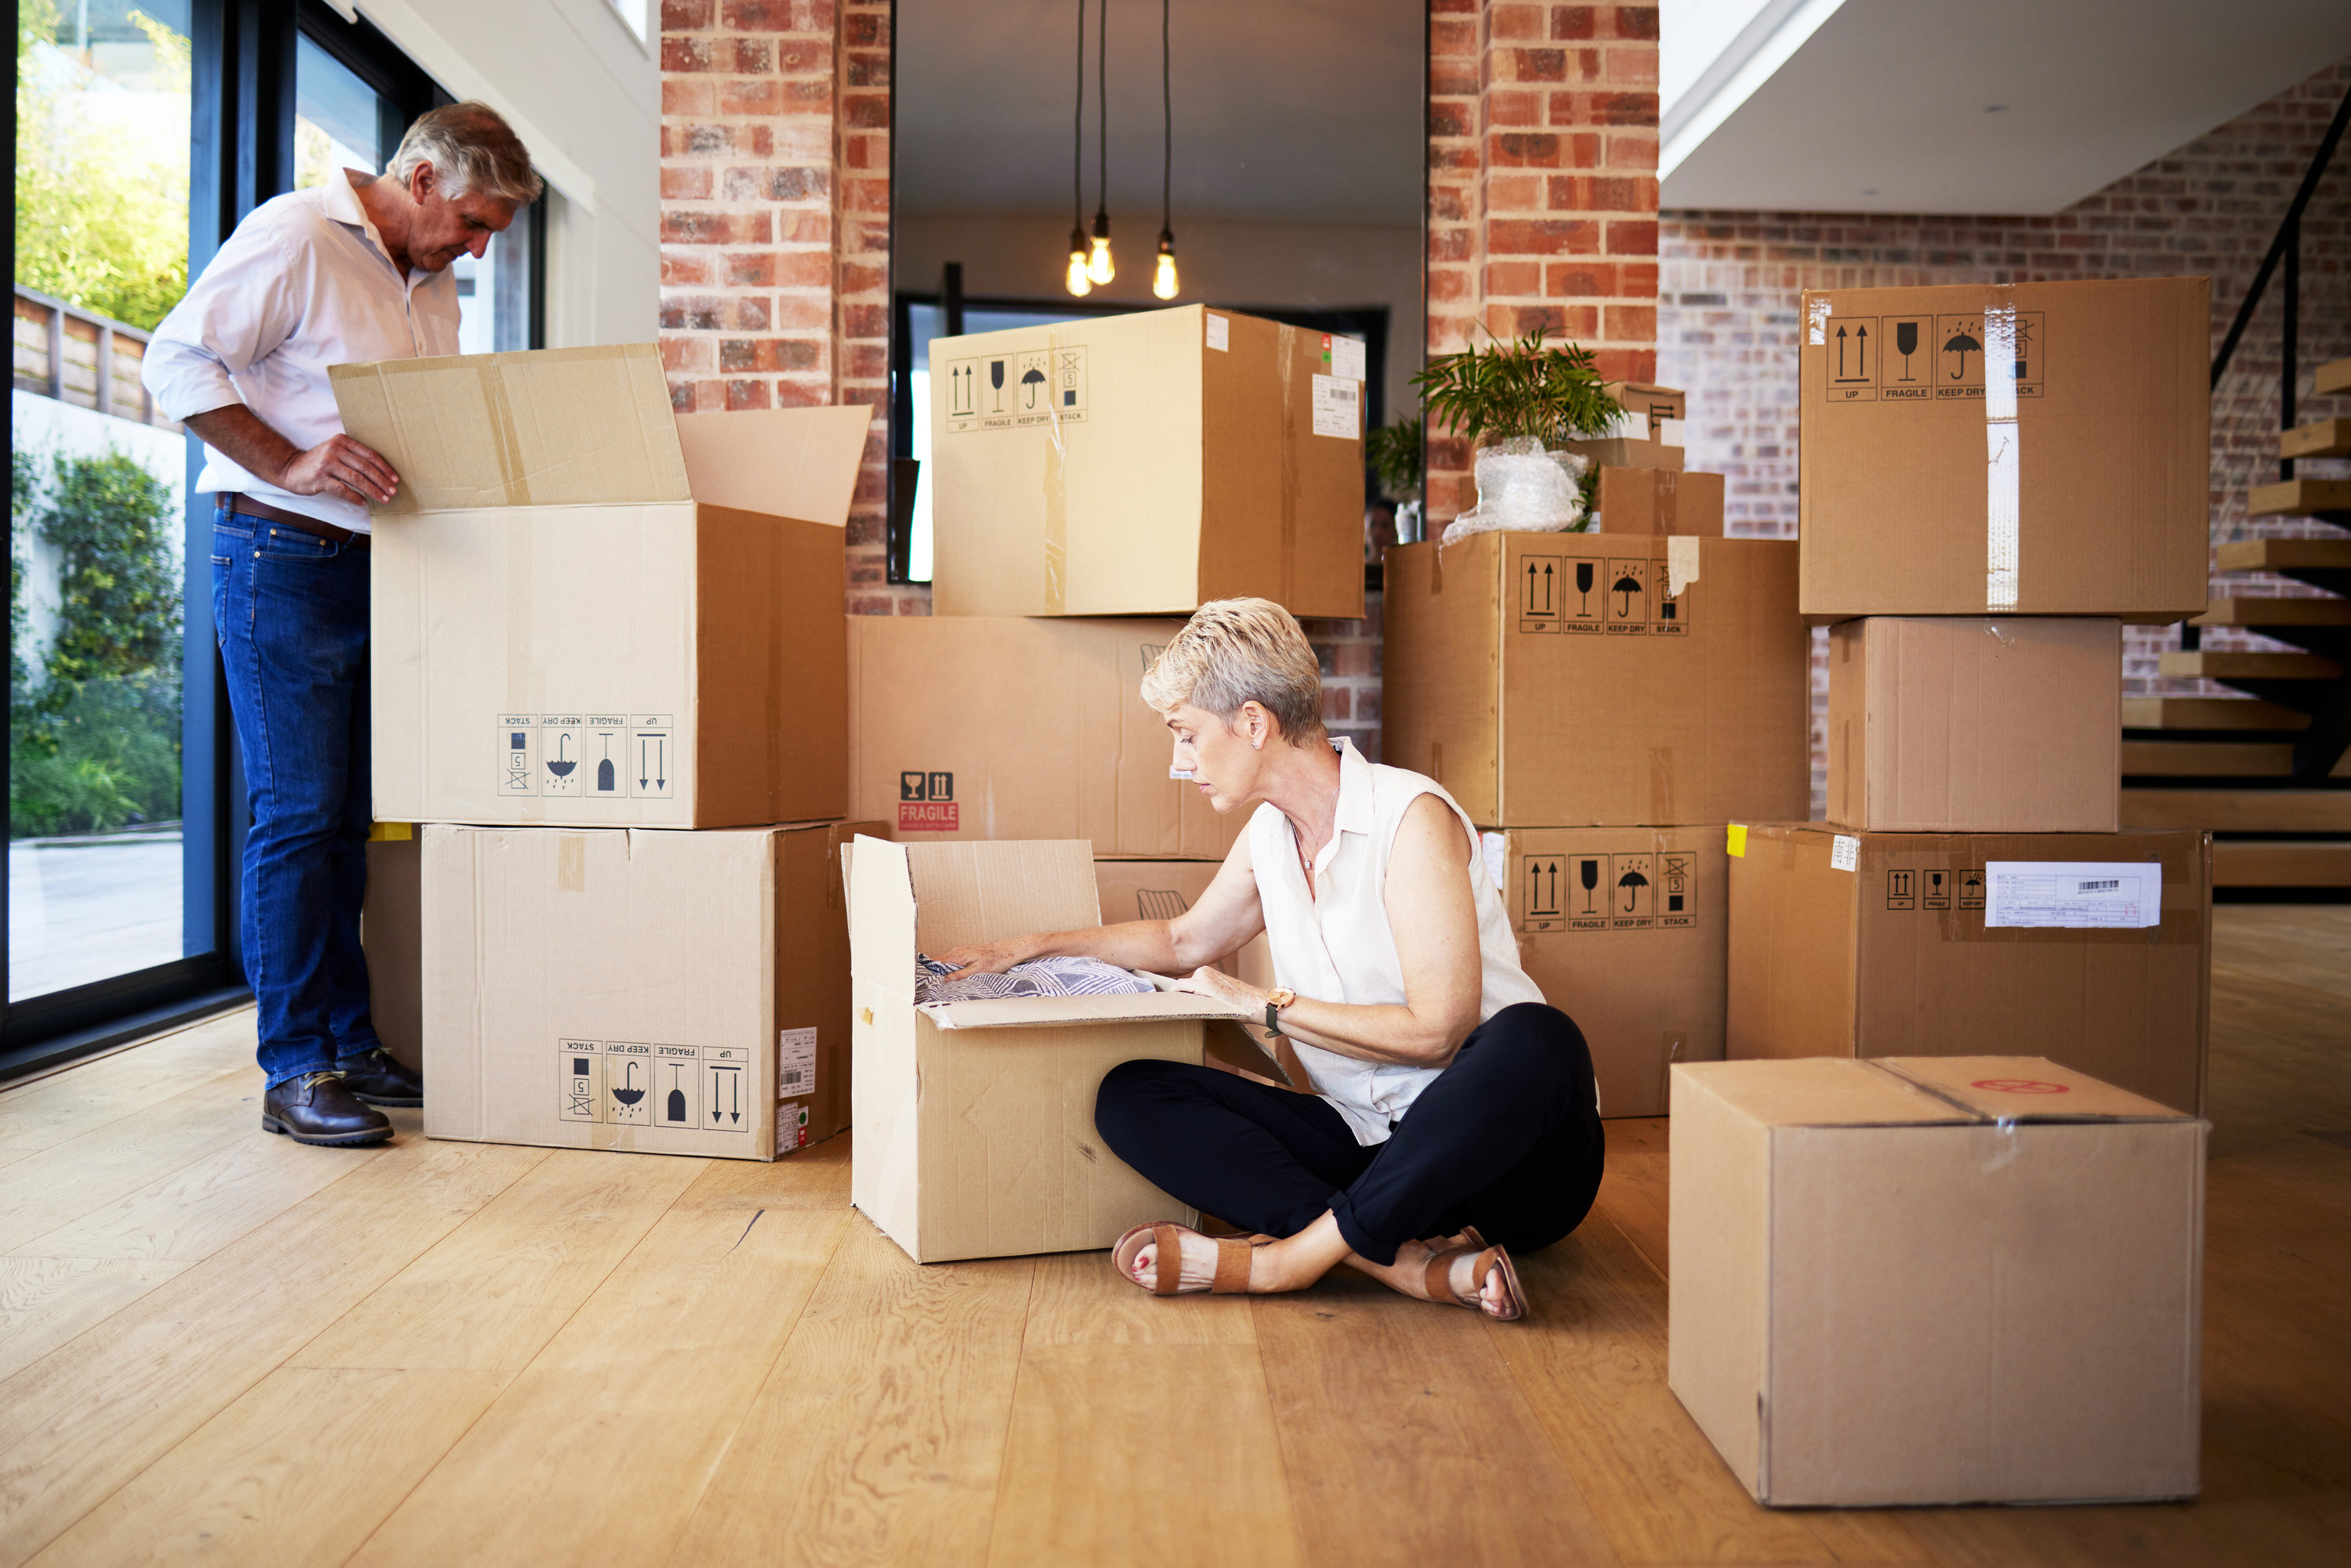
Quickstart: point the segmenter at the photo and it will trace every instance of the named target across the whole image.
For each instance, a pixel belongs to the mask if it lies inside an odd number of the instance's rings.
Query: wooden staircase
[[[2217,596],[2183,631],[2182,648],[2159,656],[2162,675],[2209,679],[2244,695],[2235,697],[2131,697],[2123,703],[2123,821],[2126,826],[2205,828],[2215,832],[2215,885],[2220,889],[2258,890],[2261,897],[2351,895],[2351,535],[2344,538],[2250,539],[2220,545],[2215,564],[2223,576],[2268,571],[2318,589],[2328,597]],[[2330,416],[2283,431],[2279,439],[2282,480],[2249,491],[2249,515],[2309,517],[2351,530],[2351,479],[2294,476],[2295,460],[2351,456],[2351,419]],[[2290,646],[2294,653],[2205,650],[2201,633],[2211,627],[2244,628]],[[2321,367],[2314,389],[2329,395],[2351,394],[2351,359]]]

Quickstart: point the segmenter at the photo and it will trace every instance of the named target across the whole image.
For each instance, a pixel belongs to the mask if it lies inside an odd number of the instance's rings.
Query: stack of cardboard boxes
[[[915,1008],[914,955],[1017,934],[1178,915],[1201,894],[1244,822],[1218,816],[1171,766],[1172,737],[1136,690],[1151,663],[1203,601],[1263,595],[1306,617],[1361,617],[1363,343],[1228,312],[1188,307],[933,340],[930,347],[934,615],[850,618],[850,813],[883,821],[895,843],[860,842],[852,853],[857,1206],[920,1261],[1104,1247],[1129,1226],[1185,1212],[1100,1146],[1091,1111],[1102,1073],[1130,1057],[1203,1061],[1231,1009],[1188,994],[992,1000]],[[1270,985],[1261,940],[1220,967]]]
[[[2041,1054],[2180,1111],[2201,1111],[2208,1004],[2209,836],[2194,831],[2118,831],[2122,624],[2177,621],[2203,610],[2206,580],[2209,287],[2201,278],[1807,292],[1800,358],[1802,603],[1807,619],[1831,624],[1826,822],[1731,830],[1729,1043],[1731,1057]]]
[[[379,509],[372,554],[372,764],[376,815],[422,828],[380,831],[368,938],[381,1020],[395,1040],[413,1030],[429,1083],[425,1131],[436,1137],[767,1160],[841,1129],[849,1116],[847,928],[837,849],[859,826],[846,816],[842,529],[871,416],[862,407],[674,418],[658,350],[638,345],[339,367],[333,376],[347,430],[389,457],[404,480],[397,500]]]
[[[1512,915],[1523,963],[1548,999],[1576,1019],[1592,1049],[1604,1115],[1663,1114],[1669,1064],[1723,1056],[1726,940],[1725,824],[1737,819],[1802,816],[1807,797],[1807,632],[1797,608],[1797,549],[1792,542],[1724,538],[1720,476],[1680,473],[1680,445],[1657,439],[1683,407],[1671,389],[1619,387],[1619,399],[1652,424],[1651,437],[1584,444],[1583,455],[1600,464],[1599,528],[1583,533],[1482,533],[1448,548],[1430,542],[1391,549],[1386,557],[1384,760],[1437,779],[1483,829],[1488,864]]]

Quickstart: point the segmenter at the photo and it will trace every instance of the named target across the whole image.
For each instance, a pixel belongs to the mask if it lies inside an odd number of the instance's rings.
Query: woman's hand
[[[958,980],[976,973],[1002,973],[1030,956],[1024,942],[997,941],[956,947],[931,956],[935,961],[958,966],[954,973],[944,977],[949,980]]]
[[[1174,985],[1177,991],[1206,996],[1227,1001],[1249,1010],[1253,1014],[1261,1014],[1266,999],[1264,993],[1214,968],[1201,967],[1188,976],[1175,980]]]

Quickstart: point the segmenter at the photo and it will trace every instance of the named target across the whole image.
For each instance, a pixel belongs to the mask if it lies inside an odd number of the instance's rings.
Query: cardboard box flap
[[[2043,1057],[1876,1058],[1873,1064],[1917,1084],[1938,1096],[1998,1123],[2114,1121],[2192,1122],[2195,1118]]]
[[[872,420],[871,405],[847,405],[689,414],[674,420],[693,499],[699,502],[845,528]]]
[[[1821,1057],[1763,1061],[1750,1061],[1676,1064],[1671,1071],[1682,1081],[1719,1098],[1740,1113],[1768,1127],[1863,1126],[1967,1124],[1982,1120],[1970,1111],[1864,1061]]]
[[[1249,1017],[1247,1010],[1217,998],[1181,992],[1155,990],[1148,993],[1061,997],[1012,997],[925,1005],[918,1009],[941,1029],[1027,1028],[1158,1019],[1219,1019]]]
[[[387,456],[403,480],[397,497],[376,511],[399,514],[510,507],[682,502],[693,500],[658,349],[650,343],[346,364],[330,368],[330,378],[346,432]]]

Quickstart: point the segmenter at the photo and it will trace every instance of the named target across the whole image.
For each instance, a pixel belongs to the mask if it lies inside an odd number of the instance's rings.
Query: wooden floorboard
[[[2341,907],[2226,905],[2215,916],[2202,1494],[2189,1504],[2027,1509],[1770,1511],[1753,1504],[1665,1386],[1668,1124],[1608,1122],[1609,1174],[1590,1218],[1568,1241],[1520,1260],[1535,1316],[1504,1326],[1341,1274],[1294,1298],[1158,1300],[1116,1278],[1100,1253],[918,1267],[849,1207],[850,1136],[770,1164],[431,1143],[399,1112],[400,1139],[378,1151],[309,1150],[260,1134],[247,1011],[0,1093],[0,1562],[444,1564],[1256,1563],[2000,1564],[2335,1563],[2351,1520],[2351,919]]]

